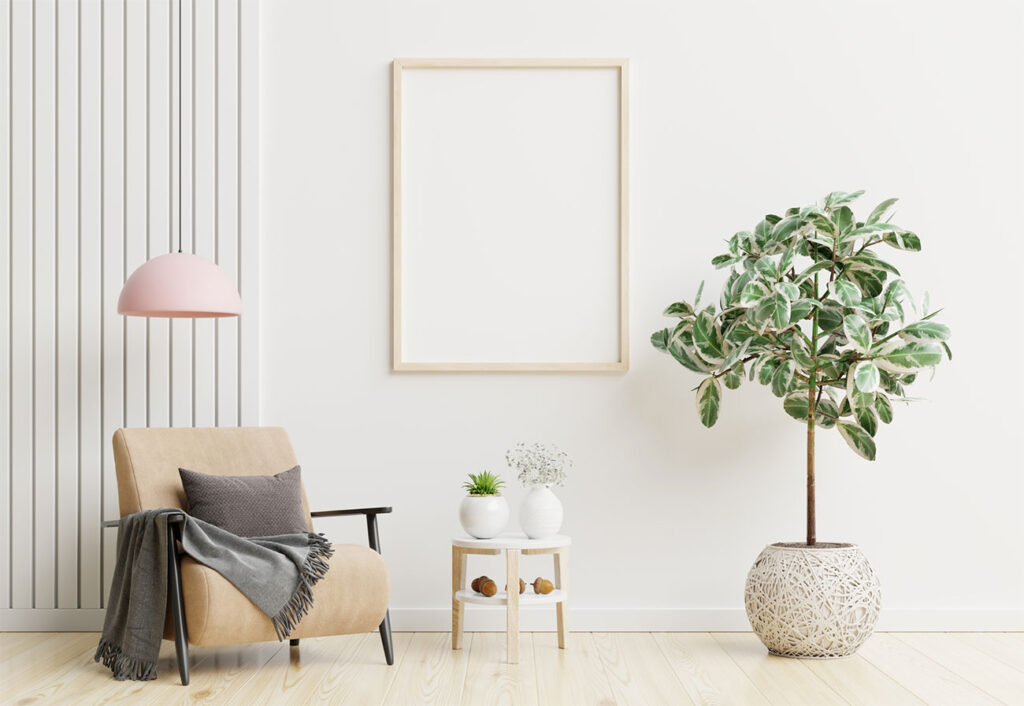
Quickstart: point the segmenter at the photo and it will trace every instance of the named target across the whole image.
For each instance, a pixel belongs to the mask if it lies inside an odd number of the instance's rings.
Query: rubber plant
[[[922,248],[917,235],[891,222],[890,211],[897,199],[885,199],[862,221],[857,220],[850,204],[864,192],[831,192],[821,204],[787,209],[783,216],[768,214],[750,231],[740,231],[728,239],[728,252],[712,259],[712,266],[731,269],[717,304],[699,308],[703,282],[692,306],[683,300],[669,305],[663,314],[680,320],[676,326],[657,331],[650,337],[654,347],[671,355],[679,364],[706,377],[696,389],[698,415],[707,428],[715,424],[719,415],[723,385],[736,390],[745,377],[770,387],[787,414],[806,425],[807,545],[815,545],[815,429],[836,429],[849,446],[864,459],[875,460],[878,423],[889,424],[893,418],[893,403],[909,401],[906,390],[922,370],[938,365],[944,354],[951,359],[948,326],[933,320],[940,311],[928,311],[927,295],[919,311],[898,269],[875,253],[883,247],[916,252]]]

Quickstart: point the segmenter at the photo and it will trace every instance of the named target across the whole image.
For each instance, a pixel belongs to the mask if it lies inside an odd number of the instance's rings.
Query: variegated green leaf
[[[820,309],[818,313],[818,321],[820,329],[824,332],[830,332],[840,328],[843,324],[843,311],[841,307],[835,304],[825,303]]]
[[[948,360],[952,361],[953,355],[950,347],[944,340],[941,345],[945,352],[947,356]]]
[[[838,191],[832,192],[825,197],[825,208],[833,208],[845,204],[850,203],[865,193],[863,189],[850,193]]]
[[[784,295],[777,292],[772,296],[772,304],[771,317],[774,328],[781,330],[789,326],[791,311],[791,304],[789,299]]]
[[[706,282],[702,281],[699,286],[695,298],[693,307],[695,311],[699,306],[705,284]]]
[[[815,300],[805,298],[794,301],[791,305],[790,325],[792,325],[808,317],[812,309],[821,305]]]
[[[776,283],[775,288],[777,292],[783,294],[790,302],[794,301],[800,297],[800,289],[794,284],[787,281],[783,281]]]
[[[676,361],[685,367],[695,372],[702,373],[708,373],[712,371],[713,367],[700,359],[692,348],[678,341],[670,343],[668,351]]]
[[[921,250],[921,242],[917,235],[908,231],[894,233],[890,233],[883,236],[883,242],[893,247],[898,249],[917,252]]]
[[[874,405],[874,397],[873,393],[866,393],[861,391],[856,384],[856,380],[859,368],[864,362],[857,362],[850,366],[846,379],[846,399],[854,411],[863,407]]]
[[[871,333],[867,324],[863,318],[856,314],[849,314],[843,318],[843,327],[845,335],[856,348],[861,352],[865,354],[869,352],[871,345]]]
[[[891,198],[883,201],[871,211],[866,221],[866,224],[874,224],[880,221],[884,217],[886,213],[898,200],[897,198]]]
[[[808,346],[800,335],[794,333],[793,341],[790,348],[794,361],[801,370],[808,372],[814,368],[814,362]]]
[[[838,429],[840,434],[850,447],[859,455],[868,460],[874,460],[876,455],[876,449],[874,441],[868,433],[856,423],[843,421],[838,423]]]
[[[855,418],[859,426],[867,432],[872,438],[876,435],[878,427],[878,419],[874,408],[870,406],[859,408],[855,410]]]
[[[731,254],[725,254],[714,257],[710,263],[717,269],[722,269],[738,262],[742,259]]]
[[[942,352],[938,346],[932,344],[914,343],[909,343],[885,353],[875,356],[874,361],[879,368],[888,372],[898,374],[906,374],[915,372],[922,368],[936,365],[941,362]]]
[[[798,283],[803,281],[812,276],[816,273],[821,271],[830,269],[831,265],[831,260],[823,260],[816,262],[798,274],[796,280]]]
[[[764,284],[756,281],[752,281],[745,286],[740,297],[740,306],[747,307],[751,307],[755,305],[771,293]]]
[[[846,276],[856,284],[860,289],[864,296],[869,297],[876,297],[883,293],[886,273],[882,271],[856,270],[852,269],[845,272]]]
[[[880,376],[879,371],[875,364],[869,361],[864,361],[856,366],[855,377],[855,383],[858,390],[864,393],[873,393],[878,390],[880,382]]]
[[[843,280],[835,280],[828,283],[828,288],[834,299],[847,307],[854,307],[861,303],[862,296],[860,290],[853,283]]]
[[[723,375],[723,380],[726,387],[731,390],[735,390],[741,385],[743,377],[742,371],[735,368],[724,376]]]
[[[779,271],[784,274],[789,271],[791,267],[796,254],[796,249],[790,246],[783,254],[779,262]]]
[[[693,308],[686,302],[677,302],[670,305],[664,310],[663,315],[665,316],[683,318],[693,316],[694,312]]]
[[[834,213],[832,219],[833,221],[839,229],[840,233],[844,233],[848,231],[853,227],[855,219],[852,210],[847,206],[842,206]]]
[[[906,341],[923,343],[935,341],[944,341],[948,339],[950,335],[950,330],[946,325],[932,321],[921,321],[904,327],[899,333],[899,336]]]
[[[771,383],[775,372],[780,363],[777,358],[762,358],[763,362],[758,370],[758,379],[761,384],[767,385]]]
[[[788,360],[779,365],[772,377],[772,391],[775,396],[780,397],[784,396],[789,390],[794,378],[796,365],[792,360]]]
[[[728,370],[735,364],[736,364],[745,353],[751,342],[751,339],[747,339],[742,344],[733,347],[719,368],[722,370]]]
[[[875,409],[879,418],[883,423],[888,424],[892,422],[893,418],[893,406],[884,392],[878,391],[875,396]]]
[[[713,377],[709,377],[702,382],[697,391],[697,409],[702,424],[706,427],[710,427],[714,425],[717,420],[720,408],[721,394],[721,388],[717,380]]]
[[[803,220],[796,216],[790,216],[784,218],[774,225],[771,236],[773,240],[781,243],[785,243],[792,237],[793,233],[803,225]]]
[[[668,348],[668,341],[670,334],[670,332],[668,328],[653,332],[650,338],[652,346],[659,350],[667,352]]]
[[[699,355],[710,363],[719,363],[724,360],[723,339],[721,330],[714,318],[709,312],[705,310],[698,314],[693,324],[693,338],[694,346]]]

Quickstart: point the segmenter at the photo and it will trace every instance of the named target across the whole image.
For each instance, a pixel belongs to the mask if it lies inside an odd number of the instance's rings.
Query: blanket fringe
[[[94,661],[98,662],[102,661],[103,665],[111,670],[115,679],[119,681],[129,680],[140,681],[153,680],[157,678],[157,663],[125,655],[122,651],[121,647],[105,640],[101,640],[94,657]]]
[[[325,576],[329,569],[328,559],[333,555],[334,551],[330,541],[321,534],[308,533],[308,538],[310,550],[300,571],[299,582],[292,596],[279,613],[271,618],[279,642],[286,639],[312,607],[313,603],[312,587]]]

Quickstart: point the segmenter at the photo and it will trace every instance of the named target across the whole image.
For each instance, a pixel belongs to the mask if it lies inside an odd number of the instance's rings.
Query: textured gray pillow
[[[178,468],[188,503],[187,512],[193,517],[203,520],[239,536],[254,537],[309,532],[302,503],[301,469],[297,466],[272,476],[221,476],[202,473]]]

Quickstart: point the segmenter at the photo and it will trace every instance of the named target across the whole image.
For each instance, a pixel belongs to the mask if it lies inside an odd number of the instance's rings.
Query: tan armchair
[[[219,428],[147,428],[118,430],[112,437],[121,516],[148,509],[185,507],[185,498],[178,467],[219,475],[272,475],[298,465],[285,429],[265,427],[223,427]],[[313,517],[365,515],[370,548],[357,545],[335,545],[329,573],[313,588],[314,606],[294,630],[290,644],[296,646],[301,638],[380,630],[387,664],[394,664],[388,609],[389,577],[380,551],[376,515],[391,512],[390,507],[310,512],[304,490],[303,503],[311,532]],[[188,645],[224,645],[276,640],[271,620],[220,574],[186,556],[178,556],[174,534],[179,533],[183,516],[169,520],[177,532],[169,534],[168,599],[170,606],[164,637],[175,641],[181,683],[188,684]],[[103,526],[117,526],[116,520]]]

